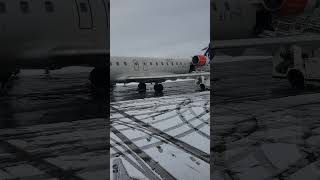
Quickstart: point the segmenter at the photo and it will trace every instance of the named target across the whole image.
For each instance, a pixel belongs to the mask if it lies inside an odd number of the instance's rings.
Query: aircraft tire
[[[108,72],[106,68],[94,68],[90,73],[90,81],[94,88],[105,89],[108,87],[109,81],[108,77]]]
[[[288,73],[288,80],[292,87],[292,88],[297,89],[304,89],[304,85],[305,85],[304,81],[304,77],[302,73],[300,71],[296,70],[293,70]]]
[[[162,93],[164,88],[163,89],[163,85],[161,84],[155,84],[154,87],[155,92],[158,93]]]
[[[146,90],[146,84],[144,83],[139,83],[138,87],[138,91],[141,92],[145,92]]]
[[[205,85],[204,84],[200,84],[200,91],[205,91],[206,89]]]

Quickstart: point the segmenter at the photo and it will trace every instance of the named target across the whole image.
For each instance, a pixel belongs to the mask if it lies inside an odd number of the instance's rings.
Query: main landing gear
[[[107,93],[107,89],[109,84],[108,72],[107,68],[99,68],[95,67],[90,73],[90,75],[89,79],[91,83],[91,87],[94,93],[101,94],[103,95]]]
[[[2,95],[6,95],[7,93],[8,87],[8,83],[9,85],[10,79],[11,81],[13,77],[17,77],[18,73],[19,75],[20,69],[16,68],[8,68],[6,69],[1,69],[0,74],[0,96]]]
[[[159,83],[156,83],[154,86],[155,93],[162,93],[163,91],[163,85]],[[140,82],[138,86],[138,91],[141,92],[146,92],[146,85],[147,84]]]
[[[162,93],[163,91],[163,85],[161,84],[156,83],[154,86],[155,93]]]
[[[147,84],[143,83],[140,82],[138,86],[138,91],[141,92],[146,92],[146,85]]]

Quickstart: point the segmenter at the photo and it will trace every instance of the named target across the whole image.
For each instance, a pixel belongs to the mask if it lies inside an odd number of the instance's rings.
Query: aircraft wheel
[[[108,72],[106,68],[95,68],[91,71],[90,76],[90,81],[95,88],[102,88],[106,89],[108,87],[109,81],[108,76]]]
[[[139,83],[138,87],[138,91],[141,92],[145,92],[146,90],[146,84],[144,83]]]
[[[288,78],[289,82],[293,88],[298,89],[304,89],[304,77],[302,73],[300,71],[296,70],[293,70],[288,73]]]
[[[160,93],[164,92],[163,91],[163,85],[161,84],[155,84],[154,87],[155,92]]]
[[[201,91],[205,91],[206,89],[206,88],[204,84],[200,84],[200,89]]]

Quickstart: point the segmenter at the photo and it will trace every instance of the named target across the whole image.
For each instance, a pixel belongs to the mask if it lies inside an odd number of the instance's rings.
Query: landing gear
[[[154,86],[155,93],[162,93],[163,91],[163,85],[161,84],[156,83]]]
[[[287,77],[290,84],[291,84],[292,88],[300,90],[304,89],[305,84],[304,81],[304,77],[302,73],[300,71],[296,70],[292,70],[288,73],[288,77]]]
[[[106,68],[95,68],[91,71],[90,76],[90,80],[92,84],[94,87],[95,88],[102,88],[106,89],[108,85],[109,81],[108,76],[108,72]]]
[[[138,86],[138,91],[141,92],[146,92],[146,85],[147,84],[143,83],[140,82]]]
[[[0,95],[5,95],[7,93],[8,85],[10,79],[12,75],[12,74],[11,70],[10,72],[4,72],[0,74],[0,81],[1,85],[0,90]]]
[[[205,91],[206,89],[205,85],[204,84],[200,84],[199,87],[200,87],[200,91]]]
[[[91,89],[94,94],[99,96],[102,95],[104,95],[103,96],[107,94],[107,90],[109,83],[108,75],[108,71],[107,68],[98,68],[96,67],[91,71],[89,79],[91,83]]]

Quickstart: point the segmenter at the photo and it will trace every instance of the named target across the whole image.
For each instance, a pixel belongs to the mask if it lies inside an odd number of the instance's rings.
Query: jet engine
[[[207,57],[203,55],[195,55],[197,56],[193,56],[192,60],[192,64],[198,67],[201,66],[202,66],[206,65],[207,61]]]

